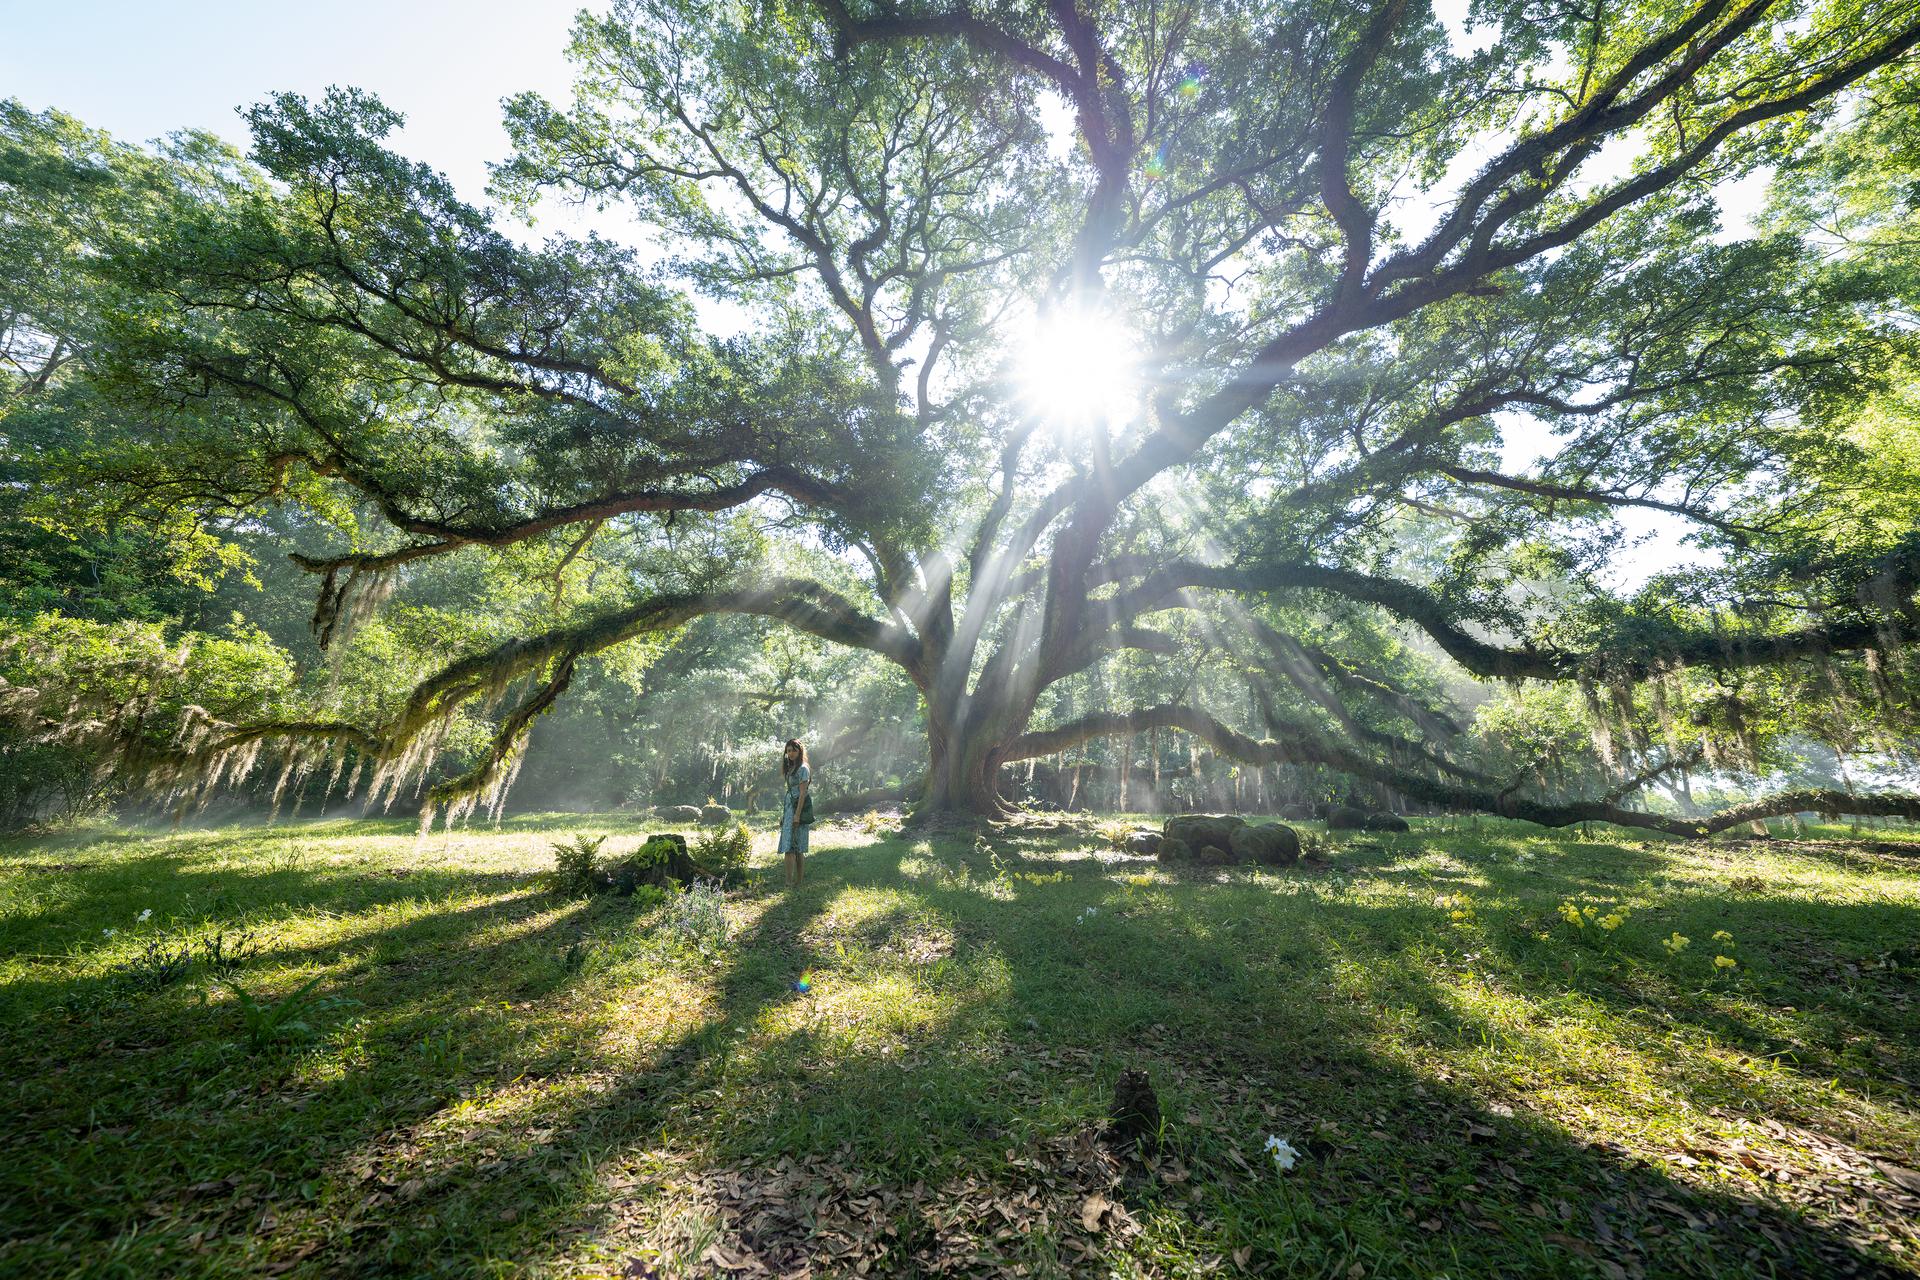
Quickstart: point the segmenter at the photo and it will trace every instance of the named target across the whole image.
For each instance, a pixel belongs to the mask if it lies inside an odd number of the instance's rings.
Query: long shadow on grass
[[[1609,1150],[1587,1148],[1546,1117],[1504,1114],[1446,1079],[1444,1054],[1426,1063],[1383,1049],[1403,1022],[1443,1047],[1496,1033],[1395,950],[1422,908],[1356,904],[1312,891],[1310,875],[1177,887],[1132,885],[1095,863],[1068,864],[1065,883],[998,879],[983,858],[955,845],[916,855],[899,841],[821,855],[801,889],[749,898],[758,916],[712,971],[636,971],[553,983],[540,1002],[487,1011],[525,992],[523,965],[596,922],[525,895],[499,916],[395,929],[403,943],[485,927],[529,926],[464,957],[455,991],[430,969],[411,975],[370,1015],[375,1042],[360,1067],[331,1082],[293,1081],[310,1122],[264,1144],[244,1124],[286,1124],[272,1100],[235,1102],[180,1163],[246,1142],[289,1207],[280,1237],[217,1236],[218,1256],[232,1269],[292,1261],[295,1274],[459,1274],[603,1248],[618,1259],[655,1231],[676,1178],[707,1169],[749,1171],[788,1157],[856,1168],[876,1185],[944,1184],[963,1175],[1015,1186],[1006,1152],[1027,1159],[1044,1140],[1098,1127],[1113,1079],[1125,1065],[1149,1069],[1168,1115],[1168,1147],[1188,1176],[1131,1181],[1123,1199],[1146,1233],[1133,1247],[1151,1271],[1156,1249],[1246,1257],[1249,1271],[1344,1275],[1358,1262],[1370,1274],[1894,1274],[1857,1241],[1766,1201],[1701,1193]],[[428,1071],[387,1059],[413,1037],[457,1056],[442,1089],[423,1089]],[[658,1016],[677,990],[695,1004],[674,1030],[621,1043],[622,1017]],[[1029,1228],[999,1259],[1073,1268],[1046,1246],[1061,1224]],[[639,1201],[603,1203],[602,1173],[618,1168],[658,1174]],[[1307,1150],[1302,1167],[1281,1177],[1261,1149],[1270,1132]],[[897,1223],[885,1264],[901,1275],[915,1267],[908,1226]],[[938,947],[892,954],[888,932],[933,930]],[[866,893],[878,904],[844,929],[836,910]],[[214,1269],[188,1246],[179,1230],[178,1270]],[[348,985],[373,999],[383,978],[364,972]],[[808,969],[816,981],[804,997],[789,984]]]
[[[787,1156],[857,1168],[874,1184],[900,1186],[972,1172],[1017,1182],[1004,1153],[1029,1154],[1041,1136],[1098,1126],[1113,1077],[1127,1064],[1152,1071],[1172,1121],[1168,1138],[1192,1173],[1178,1185],[1150,1180],[1131,1186],[1129,1208],[1155,1232],[1225,1253],[1248,1249],[1249,1269],[1342,1274],[1359,1262],[1373,1274],[1480,1273],[1745,1275],[1777,1270],[1891,1275],[1859,1242],[1767,1201],[1701,1193],[1610,1150],[1585,1147],[1545,1117],[1501,1114],[1445,1078],[1444,1063],[1411,1065],[1379,1051],[1384,1021],[1413,1018],[1438,1042],[1470,1043],[1490,1030],[1407,965],[1388,987],[1355,981],[1394,963],[1379,941],[1402,930],[1394,908],[1275,896],[1266,884],[1129,895],[1106,876],[1077,873],[1069,884],[991,883],[983,865],[965,881],[941,873],[903,877],[898,845],[840,859],[839,875],[773,901],[720,976],[714,1008],[642,1067],[582,1100],[534,1110],[535,1143],[477,1178],[452,1177],[367,1222],[393,1269],[425,1268],[454,1239],[494,1259],[526,1259],[561,1237],[609,1233],[612,1245],[631,1244],[578,1186],[506,1225],[498,1209],[538,1196],[555,1168],[628,1159],[645,1148],[660,1158],[747,1172]],[[908,900],[863,927],[906,914],[943,921],[968,959],[928,991],[938,1012],[902,1018],[876,1035],[849,1036],[805,1025],[742,1037],[738,1030],[791,1003],[791,975],[812,967],[817,1002],[868,973],[808,932],[846,889],[894,891]],[[1297,1177],[1279,1177],[1265,1161],[1261,1140],[1280,1131],[1310,1153]],[[1052,1255],[1030,1239],[1008,1248],[1007,1263]],[[874,1248],[904,1266],[898,1238]]]
[[[1474,862],[1455,870],[1438,872],[1406,863],[1429,842],[1416,835],[1374,848],[1351,848],[1345,861],[1379,881],[1440,893],[1463,889],[1479,894],[1482,879],[1495,897],[1537,900],[1533,912],[1504,912],[1479,933],[1507,977],[1544,997],[1575,992],[1655,1029],[1664,1021],[1690,1025],[1743,1052],[1765,1058],[1819,1083],[1850,1074],[1889,1088],[1920,1071],[1920,1009],[1887,996],[1904,982],[1913,963],[1910,939],[1920,935],[1920,909],[1894,901],[1846,903],[1768,892],[1758,883],[1741,891],[1718,887],[1697,868],[1684,888],[1670,882],[1675,857],[1717,852],[1719,847],[1660,841],[1637,844],[1560,840],[1557,851],[1536,838],[1522,859],[1498,853],[1511,836],[1481,839]],[[1594,927],[1573,930],[1551,908],[1563,900],[1635,903],[1633,925],[1612,935]],[[1811,849],[1784,841],[1762,847],[1852,872],[1907,868],[1899,860],[1845,849]],[[1739,968],[1721,975],[1711,965],[1716,953],[1733,953]],[[1676,956],[1659,944],[1673,932],[1690,940]],[[1694,1098],[1704,1110],[1725,1097]],[[1721,931],[1732,936],[1724,946],[1714,940]]]
[[[58,959],[77,946],[98,945],[100,920],[109,920],[130,937],[190,937],[221,930],[237,935],[256,928],[263,935],[259,961],[284,962],[336,952],[352,940],[337,938],[310,948],[280,948],[272,942],[273,920],[313,910],[371,913],[413,901],[442,899],[452,894],[501,896],[527,893],[537,882],[530,874],[436,868],[370,874],[363,868],[307,864],[283,867],[182,866],[181,851],[166,851],[125,860],[94,863],[62,870],[54,902],[45,908],[20,911],[0,921],[0,951]],[[15,978],[0,985],[0,1001],[15,1020],[38,1013],[58,1001],[83,1002],[121,983],[112,973],[76,979],[57,975]],[[484,902],[466,910],[483,917],[492,907]],[[142,925],[139,914],[150,909],[154,922]]]
[[[1810,898],[1736,897],[1696,891],[1664,894],[1656,912],[1643,913],[1627,937],[1608,937],[1596,929],[1572,930],[1554,918],[1487,928],[1482,936],[1504,970],[1540,992],[1574,991],[1654,1030],[1664,1022],[1690,1025],[1734,1049],[1790,1069],[1818,1084],[1848,1074],[1874,1080],[1883,1088],[1920,1072],[1920,1010],[1899,998],[1911,974],[1885,962],[1890,950],[1920,934],[1920,908],[1892,903],[1837,904]],[[1679,955],[1668,954],[1658,942],[1673,932],[1690,940]],[[1723,975],[1710,966],[1717,953],[1732,953],[1740,967]],[[1713,933],[1730,933],[1733,943],[1715,943]]]
[[[705,1099],[732,1070],[757,1058],[741,1051],[737,1031],[793,997],[792,977],[833,960],[808,929],[848,886],[816,872],[805,886],[758,902],[764,909],[713,974],[714,996],[688,1027],[630,1058],[604,1049],[606,1029],[533,1016],[519,1023],[517,1039],[539,1039],[557,1072],[542,1079],[551,1096],[522,1090],[527,1105],[514,1111],[513,1128],[534,1139],[507,1156],[484,1150],[462,1176],[437,1176],[414,1186],[412,1157],[423,1153],[419,1134],[392,1133],[378,1141],[338,1146],[330,1160],[333,1188],[321,1193],[341,1210],[329,1225],[337,1240],[317,1269],[382,1269],[415,1275],[444,1263],[450,1272],[464,1268],[449,1257],[524,1258],[549,1246],[555,1232],[585,1232],[595,1219],[579,1207],[588,1187],[556,1188],[557,1170],[586,1171],[660,1137],[668,1123],[701,1126],[716,1107]],[[863,882],[898,883],[897,867],[883,861],[864,866]],[[506,1049],[499,1041],[482,1044],[469,1039],[469,1061],[482,1062]],[[807,1080],[775,1077],[767,1084],[791,1087],[788,1097],[804,1102]],[[413,1185],[402,1204],[379,1189]],[[458,1145],[458,1134],[442,1133],[448,1146]],[[368,1168],[381,1170],[366,1190]],[[408,1029],[433,1025],[413,1020]]]
[[[1527,856],[1516,858],[1506,847],[1514,833],[1480,837],[1471,861],[1440,869],[1416,865],[1437,841],[1421,835],[1365,839],[1342,852],[1342,869],[1374,881],[1436,896],[1453,891],[1531,903],[1531,910],[1499,911],[1474,927],[1506,979],[1543,998],[1575,992],[1656,1030],[1663,1021],[1689,1025],[1753,1056],[1765,1057],[1820,1084],[1841,1075],[1860,1076],[1886,1087],[1920,1071],[1920,1009],[1885,998],[1912,966],[1887,963],[1904,941],[1920,935],[1920,909],[1900,903],[1842,903],[1756,891],[1736,892],[1670,882],[1674,856],[1702,851],[1684,842],[1624,845],[1599,841],[1520,844]],[[1576,931],[1553,908],[1568,901],[1634,903],[1633,925],[1612,935],[1594,926]],[[1858,873],[1865,855],[1797,849],[1790,852]],[[1711,958],[1719,952],[1733,952],[1741,964],[1734,974],[1717,974]],[[1691,941],[1677,957],[1659,944],[1675,931]],[[1723,1095],[1693,1099],[1704,1109],[1725,1099]],[[1725,946],[1713,940],[1721,930],[1735,939]]]

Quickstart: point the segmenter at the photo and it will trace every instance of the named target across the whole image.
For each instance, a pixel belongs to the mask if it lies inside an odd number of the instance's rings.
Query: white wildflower
[[[110,928],[103,928],[102,935],[107,938],[114,938],[117,934],[117,930]]]
[[[1301,1153],[1289,1143],[1275,1135],[1268,1135],[1265,1145],[1280,1170],[1285,1171],[1293,1169]]]
[[[143,910],[137,918],[138,922],[143,923],[147,922],[152,916],[152,909],[148,908]]]

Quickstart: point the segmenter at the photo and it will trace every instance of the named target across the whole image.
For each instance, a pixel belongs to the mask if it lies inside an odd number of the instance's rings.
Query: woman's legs
[[[810,842],[810,828],[794,822],[786,827],[783,841],[787,881],[788,885],[797,885],[804,877],[804,858]]]

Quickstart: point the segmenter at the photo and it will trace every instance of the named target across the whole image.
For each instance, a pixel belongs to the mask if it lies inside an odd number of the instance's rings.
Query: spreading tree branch
[[[1009,745],[1002,759],[1012,761],[1050,755],[1092,739],[1124,736],[1161,727],[1190,733],[1230,758],[1257,764],[1317,765],[1384,784],[1414,800],[1451,808],[1491,813],[1554,827],[1597,821],[1690,838],[1704,836],[1762,818],[1806,811],[1920,818],[1920,796],[1889,793],[1858,795],[1829,790],[1797,790],[1763,798],[1697,819],[1679,819],[1619,807],[1610,799],[1549,804],[1408,772],[1303,734],[1280,740],[1258,740],[1231,729],[1201,709],[1169,704],[1128,712],[1097,713],[1055,728],[1024,735]]]

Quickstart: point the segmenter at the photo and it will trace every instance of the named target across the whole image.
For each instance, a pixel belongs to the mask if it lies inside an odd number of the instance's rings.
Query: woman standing
[[[805,747],[795,738],[786,742],[783,753],[782,770],[785,792],[779,838],[779,850],[785,857],[786,880],[789,885],[798,884],[804,875],[804,856],[808,850],[813,813],[808,793],[810,774]]]

